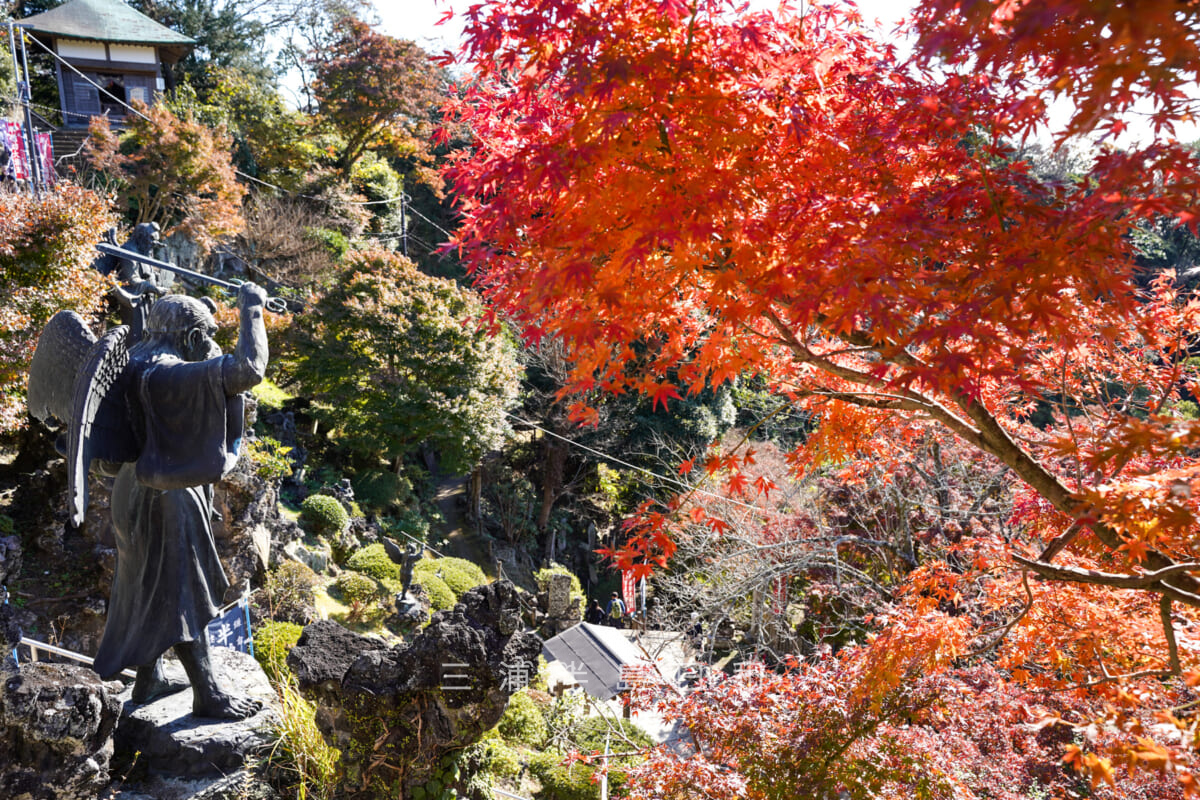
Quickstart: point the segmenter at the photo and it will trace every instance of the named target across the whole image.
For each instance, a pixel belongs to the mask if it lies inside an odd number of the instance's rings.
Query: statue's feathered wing
[[[60,437],[59,447],[67,457],[69,510],[73,525],[81,525],[86,512],[88,497],[87,473],[101,462],[118,463],[137,460],[138,446],[130,422],[125,393],[126,368],[128,364],[128,327],[113,327],[97,340],[78,315],[64,310],[56,314],[44,328],[31,364],[28,394],[30,413],[47,424],[67,424],[66,442]]]

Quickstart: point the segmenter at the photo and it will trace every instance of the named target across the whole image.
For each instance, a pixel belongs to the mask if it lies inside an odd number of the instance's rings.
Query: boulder
[[[335,623],[323,622],[308,626],[287,662],[298,677],[301,691],[318,705],[318,720],[329,743],[342,750],[342,762],[347,784],[372,797],[394,796],[398,788],[404,791],[429,779],[444,755],[472,744],[499,721],[510,695],[521,687],[509,679],[516,670],[528,675],[535,670],[542,643],[536,636],[521,630],[516,588],[506,580],[470,589],[452,610],[435,613],[428,626],[410,641],[390,648],[368,638],[334,631]]]
[[[118,697],[123,710],[115,734],[116,750],[129,758],[137,752],[137,763],[153,771],[179,778],[215,777],[240,770],[248,760],[259,757],[273,746],[280,713],[276,696],[261,668],[252,656],[230,649],[215,647],[210,650],[214,667],[224,686],[232,691],[263,701],[263,710],[248,719],[230,721],[195,717],[191,714],[193,697],[190,689],[162,697],[150,703],[136,706],[131,700],[132,685]],[[183,679],[182,669],[177,666],[168,671]]]
[[[19,537],[12,534],[12,536],[0,536],[0,585],[4,585],[20,573],[22,550]]]
[[[5,675],[0,702],[0,796],[12,800],[93,800],[109,782],[109,765],[113,750],[113,735],[120,707],[115,691],[120,685],[103,683],[90,668],[33,662]]]

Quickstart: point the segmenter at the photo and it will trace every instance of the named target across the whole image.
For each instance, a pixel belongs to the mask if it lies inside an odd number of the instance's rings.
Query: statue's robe
[[[226,396],[223,377],[226,355],[194,363],[160,355],[149,362],[130,361],[128,396],[134,430],[141,440],[138,461],[122,465],[113,485],[111,508],[117,547],[117,562],[104,633],[94,666],[97,673],[108,678],[126,667],[147,666],[174,644],[198,640],[218,611],[229,583],[218,557],[212,527],[212,485],[236,465],[244,423],[244,403],[241,395]]]

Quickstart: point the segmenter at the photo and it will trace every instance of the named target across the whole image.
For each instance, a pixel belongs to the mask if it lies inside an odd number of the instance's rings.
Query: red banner
[[[21,125],[17,122],[5,121],[0,121],[0,138],[9,153],[9,160],[4,174],[13,180],[24,181],[30,178],[29,166],[26,144]]]
[[[636,607],[635,601],[636,581],[631,571],[622,571],[621,591],[622,597],[627,612],[631,614]]]

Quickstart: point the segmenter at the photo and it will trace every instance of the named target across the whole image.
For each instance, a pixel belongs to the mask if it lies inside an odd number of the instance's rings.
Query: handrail
[[[28,638],[23,636],[19,644],[30,647],[31,662],[38,662],[37,654],[39,650],[78,662],[90,667],[94,664],[94,659],[85,655],[56,646]],[[126,669],[121,671],[120,675],[132,679],[136,677],[134,670]]]

